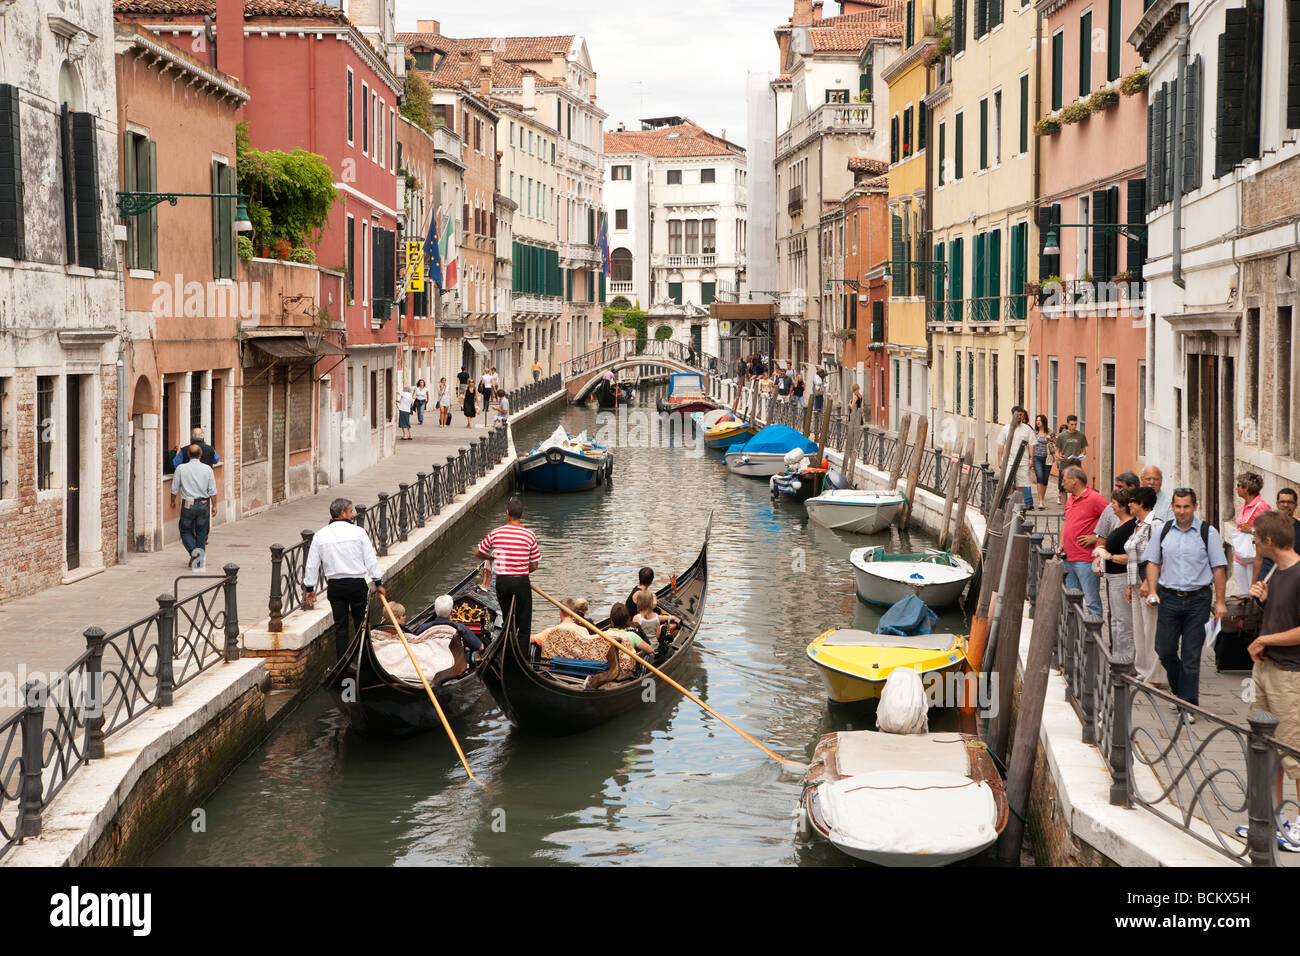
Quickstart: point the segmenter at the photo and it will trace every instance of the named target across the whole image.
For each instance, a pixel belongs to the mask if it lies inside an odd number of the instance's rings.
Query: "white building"
[[[1279,488],[1300,486],[1300,332],[1295,311],[1300,299],[1296,265],[1300,242],[1300,73],[1295,5],[1251,0],[1156,1],[1149,6],[1130,40],[1149,63],[1149,127],[1158,132],[1149,140],[1146,191],[1148,214],[1146,373],[1136,400],[1146,411],[1142,460],[1164,468],[1166,489],[1182,484],[1197,489],[1203,515],[1218,523],[1231,519],[1241,501],[1234,495],[1235,475],[1248,469],[1264,477],[1264,496],[1272,503]],[[1225,45],[1242,56],[1227,64],[1218,55]],[[1179,36],[1187,38],[1185,61],[1179,57]],[[1185,135],[1166,136],[1165,128]]]
[[[605,133],[606,203],[609,210],[610,302],[620,299],[647,312],[647,334],[653,338],[660,327],[671,329],[673,338],[714,356],[720,353],[715,324],[708,320],[708,307],[714,300],[735,301],[746,292],[747,203],[746,158],[744,149],[682,117],[643,120],[641,131],[620,129]]]

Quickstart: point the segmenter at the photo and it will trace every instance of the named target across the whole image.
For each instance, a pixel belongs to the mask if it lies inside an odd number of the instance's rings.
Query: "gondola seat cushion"
[[[583,677],[605,672],[609,666],[607,660],[599,660],[564,658],[549,658],[548,665],[552,673],[564,674],[570,676]]]
[[[387,674],[400,681],[419,684],[420,677],[411,661],[412,654],[426,680],[433,686],[464,672],[467,665],[461,639],[453,631],[451,636],[442,636],[443,627],[435,627],[419,635],[406,635],[411,649],[410,656],[398,636],[389,630],[371,630],[371,643],[374,659]]]

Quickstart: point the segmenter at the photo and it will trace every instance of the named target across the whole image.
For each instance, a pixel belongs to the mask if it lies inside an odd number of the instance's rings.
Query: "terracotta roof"
[[[878,176],[887,173],[888,166],[886,162],[863,156],[853,156],[848,159],[848,169],[855,172],[863,172]]]
[[[883,188],[888,189],[889,184],[887,175],[882,175],[869,180],[863,185],[874,188]]]
[[[495,54],[505,60],[517,62],[528,62],[549,61],[553,53],[561,53],[567,57],[575,39],[575,35],[555,35],[553,36],[519,37],[482,37],[457,39],[455,42],[463,47],[468,45],[474,49],[492,49]]]
[[[745,155],[742,148],[708,132],[689,120],[681,124],[644,131],[606,131],[604,135],[604,151],[605,155],[623,153],[640,153],[651,156],[664,158]]]
[[[825,18],[807,25],[814,53],[860,53],[868,40],[878,37],[901,38],[904,34],[905,0],[886,0],[875,9]],[[779,33],[793,30],[792,24],[788,23],[778,28]]]
[[[309,0],[246,0],[245,18],[266,17],[321,19],[345,23],[349,22],[342,9]],[[216,14],[216,0],[114,0],[114,12],[118,14],[151,16],[155,15],[199,17]]]

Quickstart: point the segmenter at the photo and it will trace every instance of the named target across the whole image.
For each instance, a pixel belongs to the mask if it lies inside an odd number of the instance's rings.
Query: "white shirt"
[[[439,404],[444,407],[449,407],[451,399],[451,392],[449,387],[443,387],[440,392],[439,397]]]
[[[814,394],[821,394],[823,387],[823,381],[821,377],[815,373],[812,384]]]
[[[326,580],[337,578],[358,578],[368,576],[378,584],[382,582],[382,573],[378,565],[376,551],[367,533],[360,527],[348,521],[336,518],[314,536],[310,548],[303,582],[306,588],[314,589],[321,573]]]
[[[428,388],[421,386],[416,386],[413,393],[415,399],[427,402],[428,396]]]
[[[184,498],[210,498],[217,494],[214,472],[211,467],[196,459],[186,461],[175,469],[172,484],[172,497],[179,495]]]
[[[398,410],[402,412],[410,412],[412,408],[412,394],[408,391],[403,390],[398,396],[397,400]]]
[[[999,447],[1005,449],[1008,458],[1014,456],[1022,440],[1026,445],[1018,467],[1016,487],[1024,487],[1030,485],[1030,466],[1035,438],[1034,433],[1024,422],[1017,424],[1013,437],[1010,423],[1000,433],[998,440]]]

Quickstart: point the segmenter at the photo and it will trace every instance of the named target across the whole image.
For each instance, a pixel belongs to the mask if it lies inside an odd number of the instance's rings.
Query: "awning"
[[[466,340],[473,350],[480,355],[485,356],[490,356],[489,350],[484,345],[479,338],[471,337]]]
[[[315,360],[328,355],[344,356],[346,351],[322,337],[312,348],[302,336],[286,336],[250,340],[249,344],[274,359],[299,360]]]

